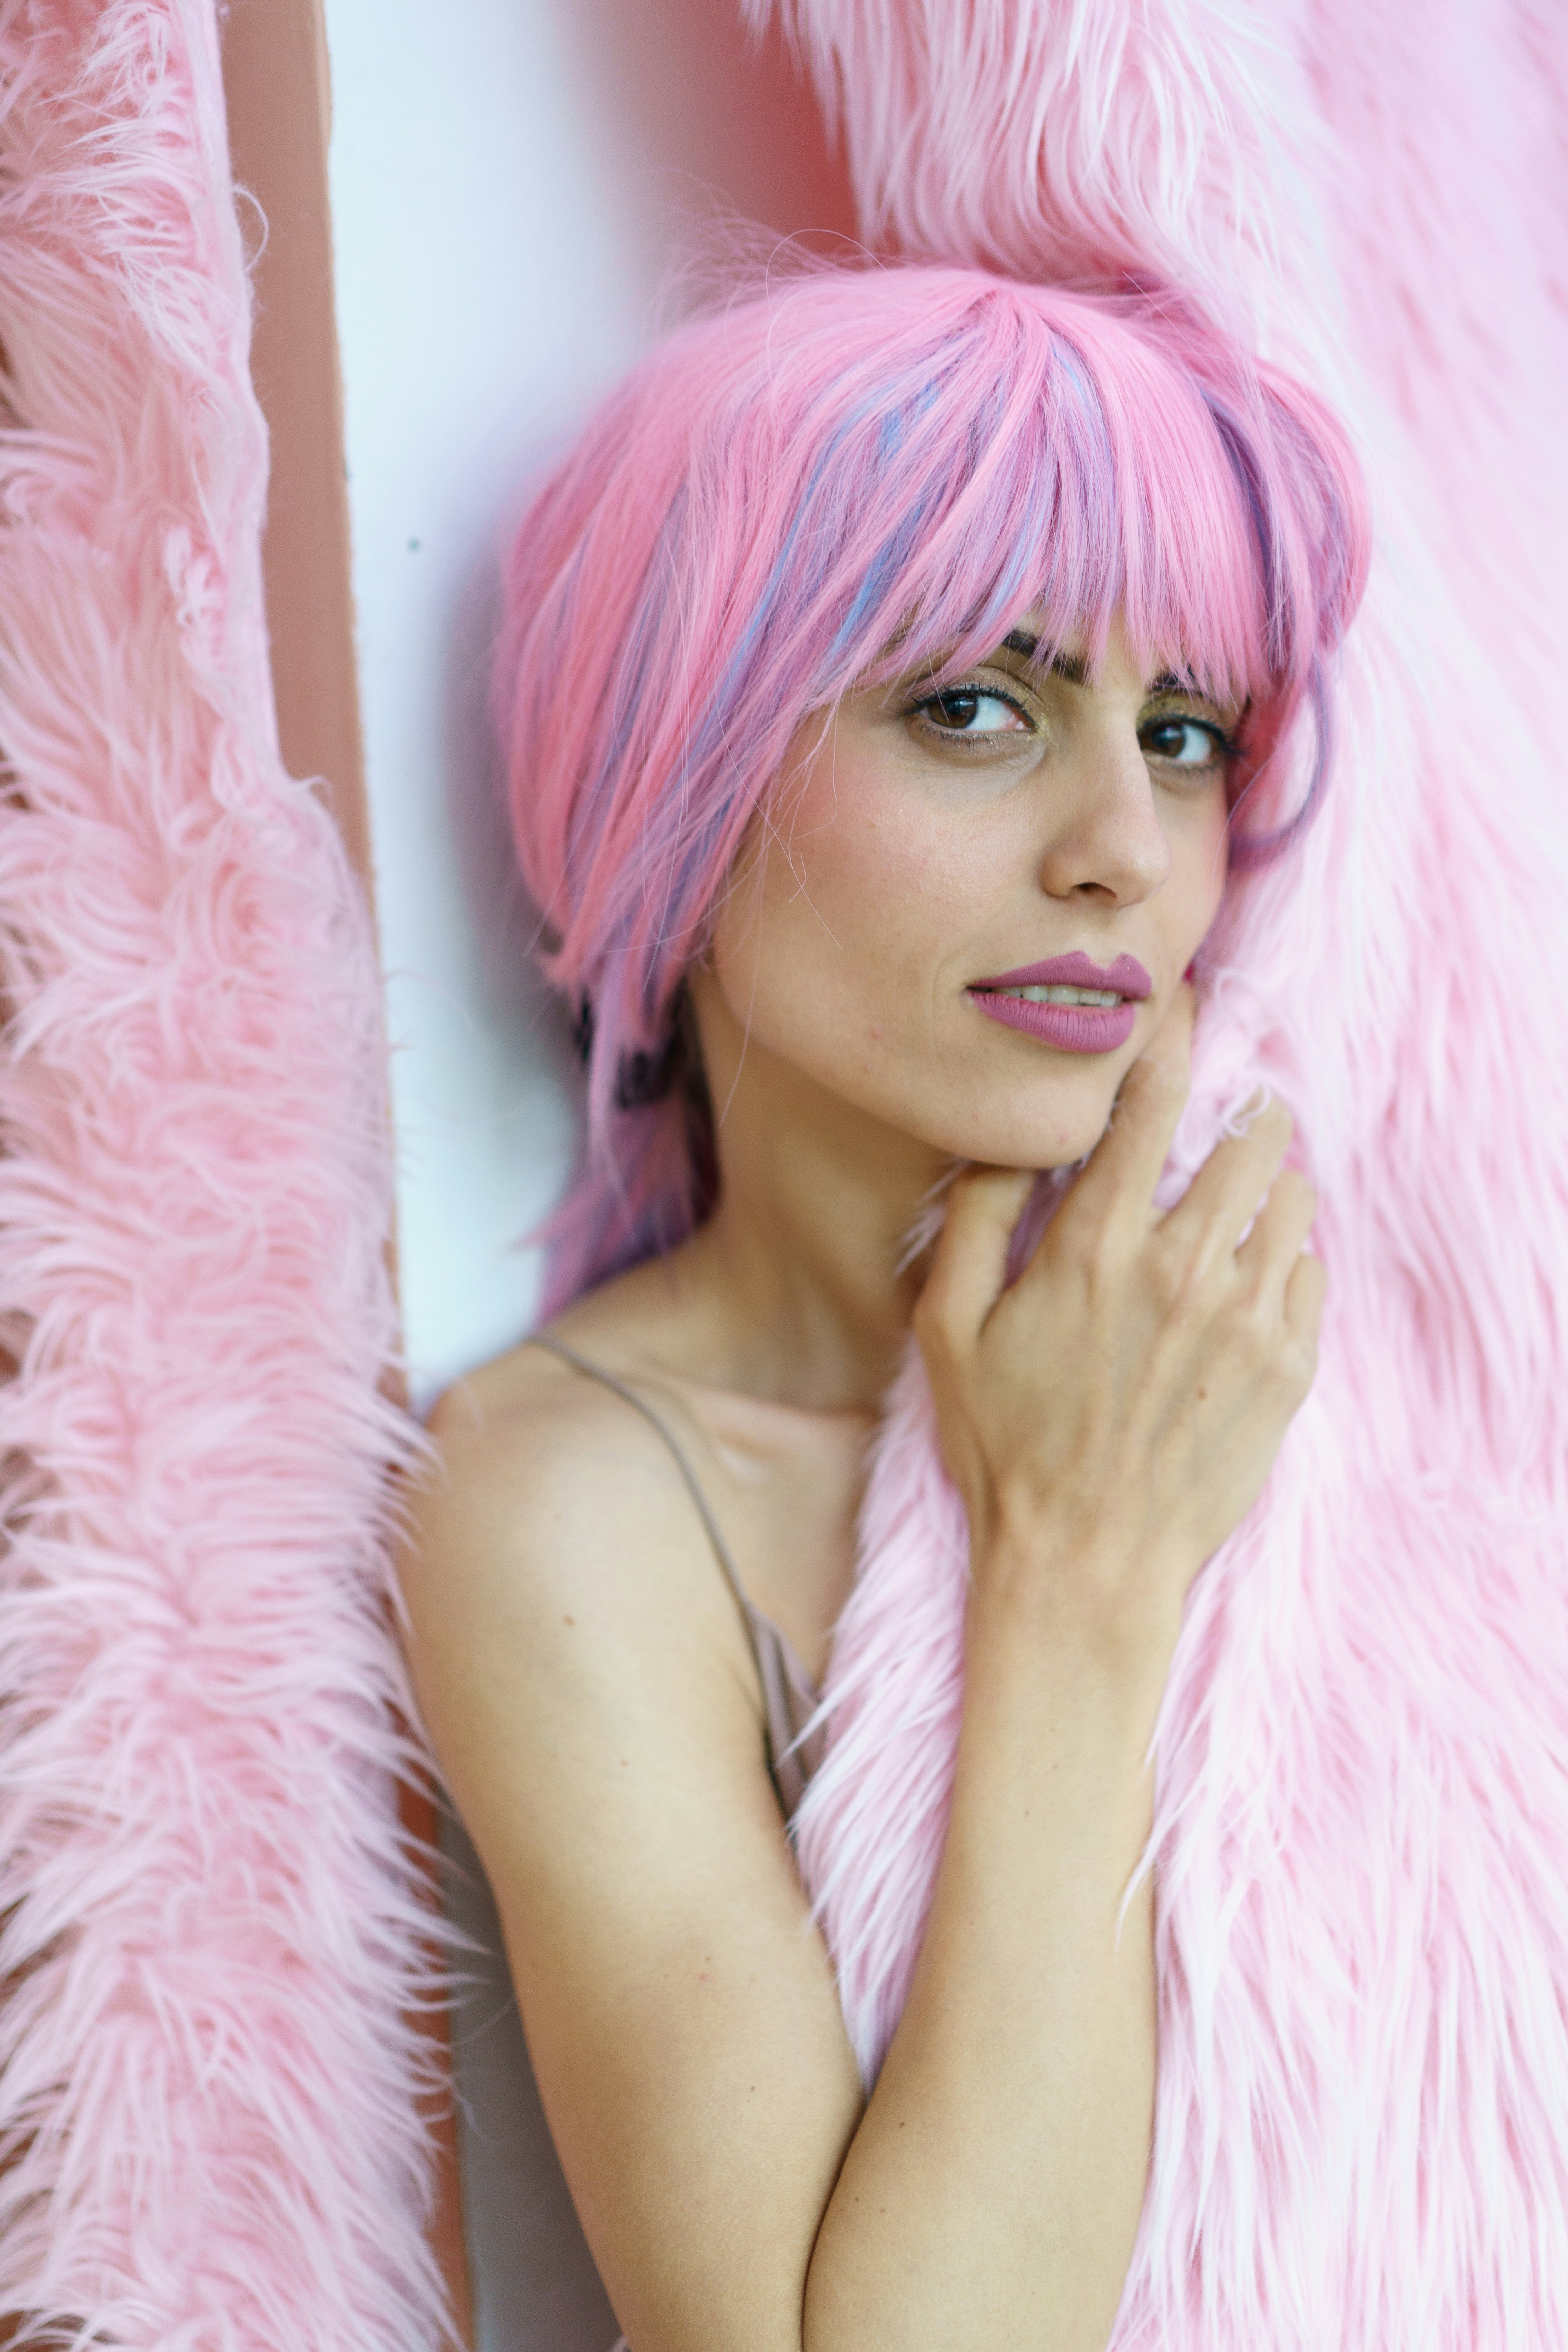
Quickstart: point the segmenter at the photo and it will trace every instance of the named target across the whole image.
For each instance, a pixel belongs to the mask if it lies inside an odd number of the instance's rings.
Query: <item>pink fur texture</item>
[[[1567,341],[1568,15],[1513,0],[798,0],[790,13],[843,122],[869,233],[933,254],[1097,285],[1154,275],[1183,287],[1332,397],[1352,425],[1373,484],[1377,557],[1337,695],[1338,770],[1320,823],[1278,866],[1243,877],[1206,955],[1197,1088],[1169,1178],[1182,1183],[1259,1075],[1292,1104],[1322,1200],[1317,1240],[1331,1278],[1321,1373],[1258,1508],[1194,1586],[1159,1728],[1155,1834],[1162,2032],[1154,2155],[1142,2226],[1114,2337],[1121,2352],[1555,2352],[1568,2338],[1568,1110],[1567,859],[1559,717],[1568,486],[1559,442]],[[963,1550],[912,1360],[881,1435],[866,1512],[860,1577],[834,1647],[830,1754],[798,1817],[799,1853],[840,1969],[847,2014],[868,2077],[898,2018],[940,1853],[962,1675]]]
[[[9,1017],[0,1091],[0,1293],[18,1376],[0,1391],[6,1554],[0,1624],[0,2311],[23,2315],[22,2337],[208,2352],[356,2352],[436,2343],[443,2297],[422,2237],[429,2168],[418,2111],[422,1915],[395,1806],[402,1685],[386,1611],[387,1471],[418,1439],[377,1388],[396,1338],[384,1254],[391,1190],[379,989],[368,913],[318,792],[282,772],[271,709],[258,556],[267,446],[247,373],[248,297],[231,191],[212,0],[8,0],[0,13],[0,306],[7,365],[0,448],[1,968]]]

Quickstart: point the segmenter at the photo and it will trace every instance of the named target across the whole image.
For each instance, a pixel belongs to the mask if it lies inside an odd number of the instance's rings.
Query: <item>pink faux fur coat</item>
[[[1158,1732],[1157,1900],[1161,2038],[1153,2170],[1114,2344],[1126,2352],[1557,2352],[1568,2339],[1568,803],[1560,696],[1568,621],[1568,470],[1561,443],[1568,369],[1568,14],[1545,1],[1105,0],[800,0],[791,14],[844,128],[868,234],[1027,274],[1161,278],[1190,290],[1336,398],[1360,440],[1373,488],[1379,558],[1338,696],[1339,768],[1325,815],[1285,866],[1247,879],[1204,957],[1198,1088],[1170,1171],[1179,1184],[1259,1072],[1296,1110],[1322,1196],[1317,1240],[1331,1278],[1321,1370],[1261,1505],[1194,1587]],[[919,1360],[909,1363],[882,1433],[865,1515],[860,1575],[834,1647],[829,1756],[798,1818],[800,1860],[828,1936],[862,2068],[873,2077],[907,1990],[941,1847],[963,1684],[963,1522],[938,1460]]]
[[[416,1434],[377,1391],[396,1335],[383,1253],[392,1203],[379,984],[367,912],[322,800],[282,772],[273,723],[258,558],[267,443],[247,376],[248,296],[232,194],[212,0],[0,0],[0,968],[9,1020],[0,1076],[0,1294],[18,1374],[0,1390],[0,1507],[6,1537],[0,1633],[0,2307],[52,2337],[177,2352],[435,2352],[443,2297],[422,2236],[429,2172],[412,2007],[422,1979],[419,1911],[395,1809],[401,1680],[385,1606],[385,1475]]]

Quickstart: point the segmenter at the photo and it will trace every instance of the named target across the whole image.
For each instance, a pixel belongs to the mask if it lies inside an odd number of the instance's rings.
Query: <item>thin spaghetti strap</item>
[[[660,1435],[678,1467],[734,1600],[764,1697],[764,1717],[768,1680],[759,1651],[750,1604],[731,1554],[682,1445],[660,1415],[624,1381],[552,1336],[535,1332],[523,1344],[543,1348],[587,1377],[599,1382],[626,1402]],[[769,1771],[778,1788],[771,1739],[764,1720]]]
[[[659,1414],[619,1378],[552,1337],[534,1333],[526,1343],[544,1348],[608,1389],[635,1409],[660,1435],[676,1462],[724,1574],[743,1616],[747,1608],[747,1598],[732,1557],[683,1447]]]

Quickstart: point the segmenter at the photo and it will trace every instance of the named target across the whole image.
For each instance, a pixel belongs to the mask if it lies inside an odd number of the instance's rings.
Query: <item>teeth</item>
[[[1119,1005],[1123,1000],[1118,992],[1088,989],[1065,985],[1052,985],[1008,989],[998,992],[1026,1002],[1108,1008]]]

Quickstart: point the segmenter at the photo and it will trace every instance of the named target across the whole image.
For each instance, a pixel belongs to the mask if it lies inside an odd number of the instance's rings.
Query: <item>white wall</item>
[[[657,291],[691,211],[721,205],[785,229],[847,226],[845,194],[825,159],[814,109],[779,58],[743,47],[731,0],[326,0],[334,103],[331,173],[361,674],[377,898],[388,991],[398,1141],[401,1287],[415,1399],[420,1410],[455,1373],[504,1349],[528,1328],[536,1297],[537,1258],[514,1245],[555,1199],[569,1160],[568,1060],[558,1020],[525,975],[526,935],[510,898],[509,859],[488,774],[482,698],[496,538],[525,484],[639,349],[653,326]]]
[[[533,1314],[538,1265],[514,1245],[553,1202],[568,1164],[570,1061],[558,1018],[532,984],[489,768],[482,709],[496,542],[530,479],[646,341],[685,213],[717,205],[784,229],[848,228],[847,199],[824,155],[814,108],[774,57],[748,55],[726,0],[325,0],[335,108],[331,163],[360,664],[376,895],[388,996],[398,1149],[401,1287],[415,1404],[524,1334]],[[493,1910],[467,1841],[450,1830],[451,1916],[483,1948],[453,2009],[459,2151],[480,2352],[609,2352],[616,2326],[574,2219],[531,2084]]]

